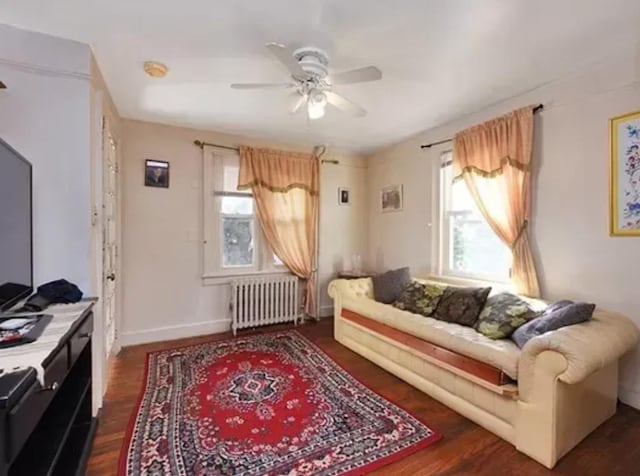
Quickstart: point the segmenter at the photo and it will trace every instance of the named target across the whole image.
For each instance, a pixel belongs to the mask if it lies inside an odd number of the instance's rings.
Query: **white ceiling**
[[[124,117],[307,144],[323,143],[362,152],[400,140],[415,133],[544,84],[622,49],[637,47],[640,36],[640,0],[198,0],[5,0],[0,10],[0,22],[91,44],[119,111]],[[352,118],[331,108],[323,119],[308,124],[304,114],[288,115],[288,90],[238,91],[229,89],[230,82],[265,82],[286,80],[288,74],[263,46],[269,40],[293,46],[316,45],[329,51],[333,72],[376,64],[384,73],[380,82],[335,87],[336,91],[365,107],[370,113],[364,118]],[[162,81],[144,76],[141,63],[151,58],[168,64],[171,73]]]

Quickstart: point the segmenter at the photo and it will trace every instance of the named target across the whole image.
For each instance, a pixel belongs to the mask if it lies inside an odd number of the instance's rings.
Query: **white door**
[[[117,292],[118,266],[118,177],[118,165],[116,144],[109,130],[108,123],[105,118],[103,125],[103,146],[104,150],[103,157],[103,244],[102,248],[103,264],[103,297],[102,302],[104,321],[104,349],[106,361],[111,357],[116,336],[117,328]]]

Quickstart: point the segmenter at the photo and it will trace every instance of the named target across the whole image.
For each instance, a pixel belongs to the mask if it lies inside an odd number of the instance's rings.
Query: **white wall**
[[[367,210],[367,188],[366,183],[367,169],[366,160],[361,157],[327,153],[322,159],[331,159],[338,160],[339,164],[324,163],[321,168],[320,223],[319,267],[318,276],[320,288],[320,312],[322,316],[333,316],[333,300],[328,296],[327,289],[329,283],[340,270],[351,269],[351,259],[354,253],[366,258],[368,241]],[[338,188],[348,188],[350,193],[350,205],[338,205]]]
[[[435,218],[433,211],[433,181],[437,168],[432,167],[443,147],[420,151],[420,144],[449,138],[458,130],[528,104],[544,103],[544,110],[536,119],[536,134],[534,150],[534,188],[531,233],[543,297],[553,300],[564,298],[592,301],[602,307],[623,312],[640,325],[640,301],[638,290],[640,263],[640,238],[610,237],[608,229],[609,185],[608,118],[640,109],[640,62],[637,55],[621,55],[566,78],[420,135],[372,156],[369,174],[369,195],[373,205],[380,187],[395,182],[405,185],[405,212],[382,215],[374,204],[370,209],[370,262],[380,269],[409,265],[416,274],[429,273],[435,263],[432,257],[430,224]],[[640,408],[640,352],[635,352],[624,361],[621,384],[621,399]]]
[[[0,92],[0,136],[33,164],[34,259],[35,285],[63,277],[77,284],[86,292],[90,292],[90,171],[89,66],[90,50],[87,45],[22,30],[0,24],[0,78],[9,88]]]
[[[202,151],[192,143],[196,139],[224,145],[248,145],[277,147],[294,150],[291,146],[266,143],[236,136],[134,121],[123,121],[121,126],[123,146],[122,184],[123,188],[123,323],[122,336],[124,345],[228,330],[229,285],[202,285]],[[324,288],[336,262],[342,262],[342,254],[358,249],[365,253],[366,216],[364,212],[364,170],[357,158],[328,153],[322,158],[338,158],[341,165],[324,165],[322,175],[322,251],[320,275]],[[144,187],[144,159],[154,159],[170,161],[170,189]],[[337,185],[351,188],[354,205],[340,208],[337,203]],[[331,264],[331,271],[325,271],[324,263]]]

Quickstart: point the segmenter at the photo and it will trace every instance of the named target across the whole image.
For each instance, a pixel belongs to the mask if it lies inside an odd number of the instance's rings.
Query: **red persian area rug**
[[[144,387],[130,423],[120,457],[119,475],[189,476],[220,475],[329,475],[362,474],[402,458],[438,440],[440,435],[413,416],[367,388],[296,331],[285,331],[248,336],[148,354]]]

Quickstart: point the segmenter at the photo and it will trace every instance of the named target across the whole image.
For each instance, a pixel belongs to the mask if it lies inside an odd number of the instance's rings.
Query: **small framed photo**
[[[350,192],[348,188],[339,188],[338,191],[338,201],[339,205],[350,205]]]
[[[383,213],[390,212],[402,211],[403,207],[403,185],[392,185],[382,189],[380,194],[381,204],[381,209]]]
[[[169,162],[153,160],[145,160],[145,186],[163,188],[169,188]]]

